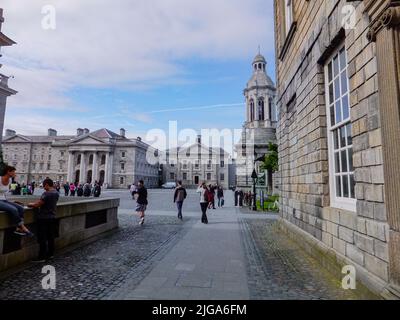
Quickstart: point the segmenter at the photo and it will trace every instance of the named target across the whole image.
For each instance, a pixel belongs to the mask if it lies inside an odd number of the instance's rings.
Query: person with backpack
[[[209,192],[208,190],[205,182],[198,186],[197,193],[200,193],[200,203],[202,214],[202,218],[201,220],[203,224],[208,224],[207,211],[207,210],[209,203]]]
[[[178,204],[177,205],[178,211],[178,219],[183,220],[182,213],[182,209],[183,203],[187,196],[187,194],[186,190],[182,185],[182,181],[178,181],[177,186],[175,190],[174,197],[174,203]]]

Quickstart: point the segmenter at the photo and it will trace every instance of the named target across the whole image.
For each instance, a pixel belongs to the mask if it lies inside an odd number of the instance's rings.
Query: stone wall
[[[109,198],[105,198],[93,200],[73,200],[60,198],[57,208],[58,234],[56,241],[56,249],[64,248],[73,244],[77,244],[84,241],[87,242],[94,241],[103,234],[118,228],[118,213],[119,199]],[[9,218],[4,212],[0,212],[0,272],[31,260],[37,257],[38,251],[38,246],[36,238],[23,238],[14,234],[15,226],[11,224]],[[32,232],[36,233],[36,225],[33,210],[26,208],[25,215],[25,223]],[[28,203],[38,199],[35,197],[17,197],[18,201]]]
[[[359,1],[351,2],[342,0],[328,1],[318,0],[314,1],[295,1],[294,18],[297,24],[291,40],[285,44],[285,38],[281,28],[284,23],[280,1],[275,1],[277,54],[281,59],[277,60],[278,109],[280,113],[278,132],[281,181],[281,217],[296,226],[321,243],[346,259],[349,264],[355,265],[358,270],[371,274],[370,280],[379,279],[384,283],[388,283],[388,226],[384,201],[384,187],[381,132],[378,95],[376,51],[375,43],[368,42],[366,35],[370,21],[364,13],[364,3]],[[355,191],[357,202],[355,211],[338,209],[331,203],[327,122],[325,99],[325,86],[324,63],[341,42],[345,43],[348,60],[353,148],[353,161],[356,184]],[[355,7],[356,24],[354,29],[343,30],[342,25],[342,7],[350,4]],[[376,289],[375,284],[367,284]]]

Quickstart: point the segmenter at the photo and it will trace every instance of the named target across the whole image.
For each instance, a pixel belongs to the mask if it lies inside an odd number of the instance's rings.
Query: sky
[[[107,128],[118,133],[120,128],[125,128],[129,138],[140,136],[145,139],[147,131],[157,128],[167,130],[170,121],[178,121],[178,130],[189,128],[199,131],[204,128],[229,129],[242,128],[245,112],[243,90],[252,73],[251,63],[260,48],[268,63],[268,74],[275,79],[274,60],[273,5],[272,0],[89,0],[1,0],[0,5],[4,10],[5,21],[1,31],[18,43],[14,46],[2,48],[1,73],[14,76],[8,84],[19,93],[8,99],[5,127],[27,135],[45,135],[48,128],[54,128],[61,134],[74,134],[79,127],[93,129]]]

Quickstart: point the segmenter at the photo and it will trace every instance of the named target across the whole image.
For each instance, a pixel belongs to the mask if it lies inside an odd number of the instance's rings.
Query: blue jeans
[[[24,208],[16,203],[10,202],[6,200],[0,200],[0,211],[3,211],[9,215],[14,223],[15,223],[19,226],[23,225],[24,223],[23,219],[24,215]]]
[[[178,218],[181,218],[182,216],[182,211],[183,201],[177,201],[179,202],[175,202],[177,203],[178,213]]]

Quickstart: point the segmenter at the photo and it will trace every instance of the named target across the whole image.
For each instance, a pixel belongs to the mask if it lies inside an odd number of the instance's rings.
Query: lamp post
[[[253,180],[253,206],[252,210],[255,211],[257,211],[256,200],[256,185],[257,177],[258,177],[257,173],[255,169],[254,168],[251,176],[251,177]]]

